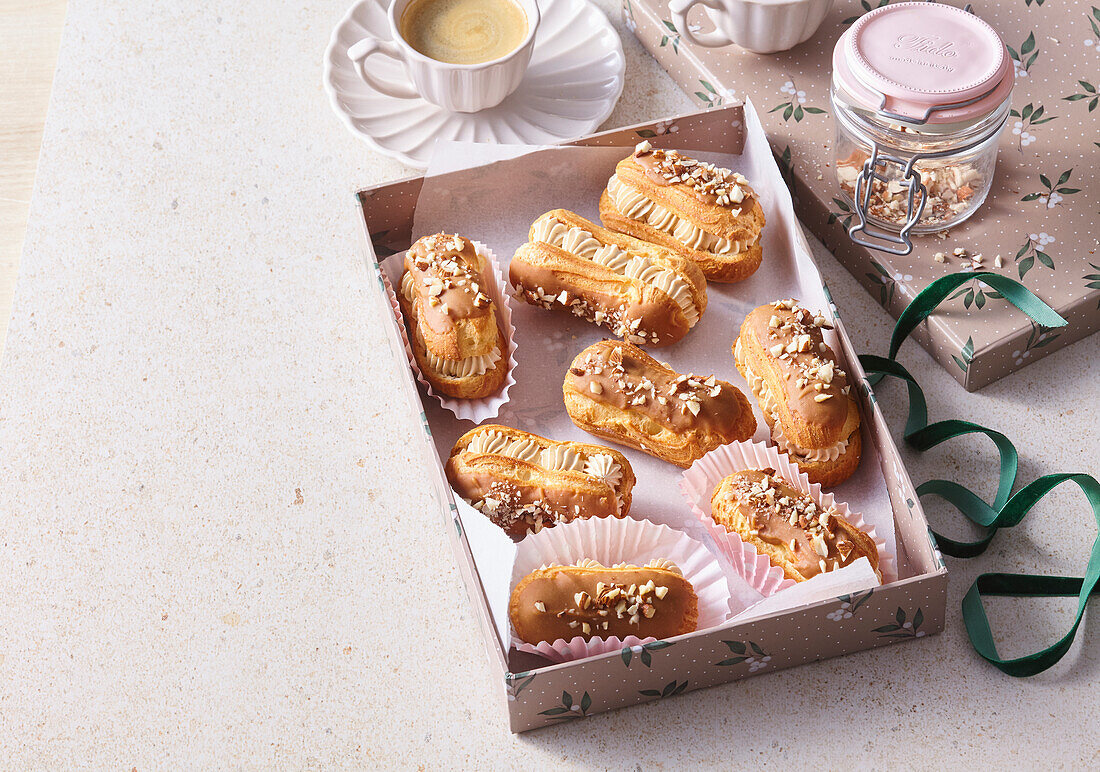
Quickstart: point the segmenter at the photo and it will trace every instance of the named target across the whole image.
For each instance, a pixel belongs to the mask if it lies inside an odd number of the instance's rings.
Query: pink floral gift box
[[[914,644],[945,629],[948,574],[914,488],[843,323],[820,278],[758,116],[749,105],[732,104],[659,123],[648,122],[509,157],[494,147],[454,144],[443,151],[451,163],[463,152],[472,165],[357,190],[367,272],[379,290],[368,311],[380,315],[393,356],[403,365],[414,359],[394,286],[408,247],[421,235],[448,229],[473,236],[506,267],[529,236],[530,223],[555,208],[594,218],[611,173],[644,137],[655,147],[681,147],[750,178],[766,215],[766,259],[753,277],[737,284],[711,284],[701,328],[659,354],[682,370],[714,373],[749,387],[736,368],[732,345],[748,309],[775,297],[797,297],[820,312],[860,409],[860,463],[852,477],[824,493],[772,446],[752,441],[723,445],[700,459],[694,472],[623,444],[614,449],[633,471],[629,508],[621,517],[581,517],[534,529],[517,542],[486,514],[497,507],[465,499],[450,483],[445,469],[457,444],[472,430],[531,432],[529,436],[588,443],[602,441],[574,423],[563,402],[563,379],[579,353],[605,339],[606,331],[573,314],[551,314],[536,305],[516,303],[509,312],[516,343],[510,391],[490,415],[461,414],[444,406],[408,366],[393,384],[422,422],[409,441],[423,460],[421,482],[435,500],[409,528],[442,528],[448,535],[482,635],[498,697],[494,711],[515,732],[568,723],[603,712],[745,679],[818,660],[897,643]],[[675,564],[698,596],[698,615],[692,631],[660,638],[633,635],[530,641],[516,635],[510,599],[519,582],[549,563],[647,564],[655,557]],[[823,512],[833,509],[865,532],[875,548],[877,572],[866,557],[798,584],[758,552],[716,525],[709,511],[716,480],[756,459],[754,464],[780,470]]]
[[[913,253],[901,256],[857,246],[846,234],[856,215],[839,189],[835,132],[830,100],[833,48],[840,35],[866,13],[889,4],[889,0],[838,0],[812,39],[780,54],[758,55],[734,46],[705,49],[682,39],[663,0],[624,0],[622,12],[627,26],[686,92],[708,108],[749,97],[759,110],[774,151],[792,191],[799,217],[895,318],[918,293],[937,277],[962,270],[995,271],[1019,280],[1061,314],[1069,324],[1057,330],[1043,329],[978,279],[963,286],[913,335],[967,390],[975,390],[1100,329],[1100,243],[1095,225],[1100,181],[1100,8],[1086,3],[1058,3],[1029,0],[975,3],[972,10],[1004,38],[1016,77],[1008,123],[1001,136],[997,165],[989,197],[973,217],[943,233],[915,237]],[[690,19],[705,33],[712,25],[701,12]],[[677,132],[674,122],[656,125],[656,132]]]

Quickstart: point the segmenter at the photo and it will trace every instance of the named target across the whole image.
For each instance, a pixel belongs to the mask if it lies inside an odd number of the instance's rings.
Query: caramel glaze
[[[633,155],[635,162],[643,171],[644,177],[655,185],[662,186],[666,186],[672,184],[662,176],[661,168],[657,162],[657,156],[651,151],[647,153],[643,153],[636,151]],[[709,201],[706,203],[713,203],[713,201]]]
[[[614,489],[608,485],[589,485],[587,490],[581,490],[566,477],[569,473],[544,470],[536,465],[516,459],[507,460],[512,470],[506,477],[499,472],[499,457],[488,455],[469,459],[466,463],[468,467],[461,475],[450,475],[451,486],[463,498],[476,504],[488,499],[495,503],[478,507],[493,523],[512,534],[523,534],[530,530],[537,531],[546,526],[571,521],[577,517],[601,517],[616,516],[618,511]]]
[[[725,478],[712,495],[712,517],[718,524],[740,535],[748,542],[762,543],[784,557],[784,561],[797,572],[797,577],[788,570],[787,575],[800,581],[850,564],[862,557],[867,557],[876,571],[878,564],[877,549],[870,537],[839,517],[836,509],[820,510],[811,497],[796,489],[771,469],[738,471]],[[760,482],[765,482],[770,494],[759,490]]]
[[[629,566],[614,568],[575,566],[553,566],[540,569],[525,577],[514,589],[509,606],[509,613],[516,636],[529,643],[552,642],[558,639],[626,637],[630,636],[663,638],[694,631],[698,617],[698,601],[692,586],[681,574],[662,568]],[[662,598],[657,597],[658,588],[662,588]]]
[[[848,416],[850,387],[846,373],[839,367],[836,355],[823,339],[822,330],[829,328],[823,317],[817,316],[794,301],[780,301],[756,308],[745,318],[740,335],[750,334],[768,362],[782,374],[783,392],[776,396],[806,423],[819,426],[829,437],[823,447],[844,439],[840,435]],[[827,381],[820,366],[831,363],[831,375]],[[765,377],[764,373],[757,371],[756,375]],[[818,401],[819,395],[829,395]],[[770,381],[765,386],[771,388]]]
[[[481,261],[472,242],[462,236],[440,233],[420,238],[405,254],[404,267],[412,275],[417,299],[417,321],[438,334],[445,334],[453,330],[455,321],[461,319],[471,319],[491,315],[493,311],[486,291],[487,283],[481,272]],[[443,289],[437,296],[439,304],[430,303],[429,281],[434,280],[442,283]]]
[[[581,290],[577,287],[592,281],[588,276],[572,272],[565,268],[537,265],[525,259],[525,245],[518,250],[509,267],[509,280],[529,302],[551,308],[559,307],[585,319],[604,326],[616,334],[637,342],[650,342],[658,344],[681,339],[689,329],[686,323],[670,313],[666,296],[654,289],[639,291],[631,280],[616,276],[613,281],[606,282],[607,291],[588,286]],[[549,249],[557,248],[541,245]]]
[[[645,179],[657,186],[670,186],[674,184],[665,178],[655,155],[651,152],[646,154],[635,154],[633,158],[635,163],[642,169]],[[692,190],[693,195],[702,202],[708,204],[716,204],[717,196],[713,194],[707,194]]]
[[[634,163],[642,169],[644,178],[657,186],[677,186],[691,193],[696,199],[705,204],[741,207],[743,203],[755,195],[744,177],[727,169],[703,162],[677,152],[654,148],[646,141],[637,145],[631,157]]]
[[[727,436],[735,435],[742,420],[742,404],[733,385],[710,376],[699,377],[675,373],[632,344],[606,340],[586,348],[574,361],[567,376],[567,382],[578,391],[596,401],[619,409],[641,413],[666,428],[676,432],[699,428]],[[697,414],[688,407],[693,401],[699,406]]]

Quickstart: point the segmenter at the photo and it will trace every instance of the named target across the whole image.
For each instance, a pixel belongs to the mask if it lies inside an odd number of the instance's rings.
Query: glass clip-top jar
[[[982,205],[991,188],[1000,134],[1007,121],[1015,73],[1004,43],[992,27],[967,10],[923,1],[885,6],[864,15],[840,37],[834,49],[831,100],[836,123],[835,169],[842,196],[850,203],[856,219],[848,228],[849,237],[860,245],[899,255],[909,254],[914,246],[910,235],[939,232],[965,221]]]

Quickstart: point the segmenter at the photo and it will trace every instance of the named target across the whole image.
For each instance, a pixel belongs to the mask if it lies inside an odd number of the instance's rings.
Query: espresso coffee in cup
[[[513,0],[412,0],[401,15],[399,25],[400,35],[410,46],[423,55],[441,62],[465,65],[478,64],[495,60],[507,55],[523,44],[528,32],[528,22],[524,10]]]

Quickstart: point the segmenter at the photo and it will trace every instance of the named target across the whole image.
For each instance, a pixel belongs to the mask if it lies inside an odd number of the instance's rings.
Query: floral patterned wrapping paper
[[[849,241],[845,229],[854,215],[839,195],[832,155],[834,129],[829,98],[832,50],[839,35],[863,14],[891,0],[838,0],[813,38],[790,51],[762,57],[734,46],[707,50],[682,40],[672,23],[666,0],[624,0],[622,10],[626,25],[684,89],[707,108],[748,97],[757,105],[776,155],[794,195],[797,214],[894,317],[933,279],[952,272],[974,269],[972,260],[952,254],[957,249],[983,256],[982,270],[994,270],[1019,280],[1068,319],[1068,327],[1053,330],[1041,327],[977,279],[962,286],[913,336],[970,392],[1100,329],[1100,247],[1095,226],[1100,177],[1100,4],[1017,0],[976,2],[972,10],[999,31],[1017,70],[1011,116],[1001,139],[997,170],[990,196],[974,217],[943,235],[917,237],[912,254],[900,257],[863,248]],[[709,20],[701,12],[690,19],[709,30]],[[675,133],[679,127],[667,122],[656,129]],[[933,259],[938,251],[946,256],[941,264]]]
[[[880,469],[887,486],[905,578],[892,584],[810,603],[793,610],[695,632],[669,640],[652,641],[579,661],[548,665],[544,659],[520,652],[511,652],[493,622],[485,580],[475,563],[469,536],[447,486],[425,405],[411,372],[396,384],[421,417],[422,433],[417,442],[424,455],[425,485],[431,486],[439,503],[440,523],[450,535],[460,573],[483,633],[491,666],[499,680],[500,702],[513,732],[521,732],[651,700],[669,698],[682,693],[809,662],[902,641],[913,641],[944,629],[948,572],[930,536],[923,511],[874,397],[861,375],[857,393],[868,438],[880,453]],[[405,354],[397,324],[385,299],[380,261],[408,247],[412,239],[414,213],[425,179],[419,176],[358,191],[355,198],[364,229],[366,263],[380,290],[376,311],[390,318],[389,341],[395,359],[404,366]],[[640,137],[654,137],[655,144],[672,144],[656,134],[674,125],[678,146],[708,152],[743,153],[750,122],[758,147],[763,138],[758,121],[747,121],[743,106],[730,104],[719,109],[678,116],[672,124],[650,122],[580,138],[569,145],[632,148]],[[826,287],[824,296],[836,318],[835,331],[843,358],[854,363],[857,357]],[[801,229],[793,228],[794,238],[803,239]],[[803,240],[800,251],[809,251]]]

